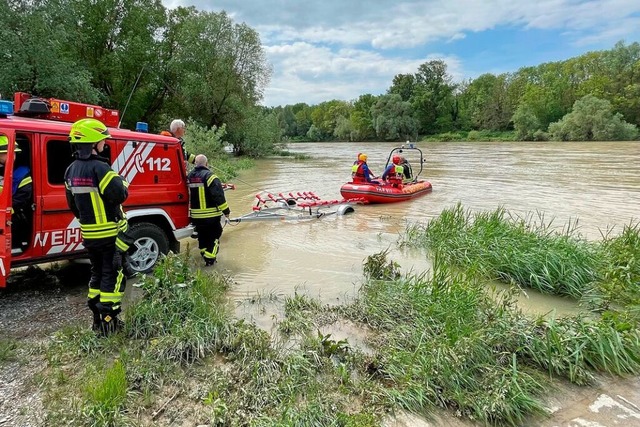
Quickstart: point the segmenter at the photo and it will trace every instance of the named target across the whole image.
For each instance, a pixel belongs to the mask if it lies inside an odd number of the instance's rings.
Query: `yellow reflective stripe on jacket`
[[[212,174],[207,180],[207,186],[211,186],[213,183],[213,182],[217,177],[217,176]]]
[[[217,207],[220,211],[224,211],[224,210],[228,209],[228,204],[225,200],[225,202]]]
[[[103,224],[107,222],[107,216],[105,208],[104,203],[101,196],[98,193],[92,192],[90,194],[96,224]]]
[[[118,237],[117,237],[115,242],[116,246],[120,251],[125,252],[129,250],[130,245],[129,245],[123,241]]]
[[[118,225],[114,222],[105,222],[107,223],[93,224],[82,224],[80,225],[82,237],[88,239],[97,239],[109,237],[113,237],[117,236],[118,232]]]
[[[99,295],[100,293],[100,289],[96,288],[89,288],[88,297],[90,299],[91,299]]]
[[[33,182],[31,177],[29,176],[24,178],[23,178],[20,182],[17,188],[19,188],[24,187],[24,186],[32,183]]]
[[[112,179],[119,176],[117,175],[115,171],[111,170],[107,172],[100,182],[99,185],[99,189],[101,194],[104,194],[105,189]]]
[[[205,187],[203,186],[198,188],[198,192],[199,202],[200,209],[206,209],[206,200]]]
[[[116,246],[120,251],[124,252],[128,251],[130,245],[123,241],[120,237],[121,233],[125,233],[128,229],[128,222],[126,218],[124,218],[118,221],[118,236],[116,239]]]
[[[207,208],[205,209],[191,209],[191,217],[195,219],[210,218],[218,217],[222,215],[222,212],[217,208]]]

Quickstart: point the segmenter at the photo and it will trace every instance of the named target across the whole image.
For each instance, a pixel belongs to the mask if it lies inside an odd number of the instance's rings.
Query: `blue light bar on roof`
[[[9,115],[13,114],[13,103],[12,101],[4,100],[0,100],[0,115]]]
[[[144,122],[137,122],[136,124],[136,128],[135,130],[139,132],[143,132],[147,133],[148,131],[148,124]]]

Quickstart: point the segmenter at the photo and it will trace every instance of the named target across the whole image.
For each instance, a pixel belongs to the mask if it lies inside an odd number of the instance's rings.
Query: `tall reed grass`
[[[580,316],[561,319],[531,318],[521,312],[515,303],[516,288],[491,295],[482,283],[483,278],[455,268],[436,258],[431,276],[410,276],[392,281],[370,280],[363,285],[360,299],[348,308],[343,308],[343,313],[354,321],[361,322],[376,333],[372,347],[379,348],[372,362],[374,377],[388,385],[383,394],[391,406],[397,405],[409,411],[424,413],[436,405],[452,409],[464,416],[490,424],[507,425],[521,425],[532,416],[543,414],[542,396],[550,389],[549,378],[562,377],[578,384],[587,384],[593,381],[595,372],[606,372],[619,375],[640,373],[640,331],[621,318],[608,314],[596,320]],[[378,254],[375,259],[383,265],[389,264]]]
[[[572,225],[558,231],[545,221],[544,216],[522,218],[512,215],[502,207],[490,212],[471,213],[459,205],[443,211],[440,216],[425,225],[416,225],[407,231],[407,242],[427,248],[436,256],[448,264],[471,269],[487,277],[552,294],[569,296],[579,298],[594,287],[600,265],[598,246],[580,237]]]
[[[553,226],[553,221],[547,221],[543,214],[529,215],[523,218],[511,214],[501,207],[492,212],[472,212],[465,209],[459,204],[452,208],[444,210],[439,217],[426,224],[415,224],[408,227],[403,243],[427,248],[434,256],[453,266],[472,271],[485,277],[551,294],[575,297],[595,311],[602,312],[606,310],[621,312],[631,321],[640,323],[640,223],[630,223],[617,235],[610,230],[604,233],[600,241],[588,241],[578,233],[577,220],[569,223],[560,229]]]

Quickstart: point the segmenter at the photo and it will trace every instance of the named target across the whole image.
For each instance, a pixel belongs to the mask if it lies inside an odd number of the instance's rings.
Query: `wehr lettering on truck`
[[[78,220],[74,219],[70,225],[65,229],[61,230],[54,230],[35,233],[34,242],[34,247],[43,247],[48,255],[59,253],[79,250],[83,248],[80,227]]]

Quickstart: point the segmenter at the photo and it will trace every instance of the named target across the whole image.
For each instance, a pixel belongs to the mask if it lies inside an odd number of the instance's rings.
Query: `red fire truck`
[[[179,251],[179,240],[190,235],[188,194],[184,156],[178,139],[171,137],[118,128],[119,112],[97,106],[52,99],[33,98],[26,94],[16,92],[13,103],[0,100],[0,134],[6,135],[9,140],[7,156],[2,183],[12,183],[14,164],[30,167],[33,184],[32,217],[22,229],[12,229],[12,185],[4,185],[0,197],[0,287],[4,287],[11,268],[21,266],[84,256],[79,224],[67,206],[63,178],[66,169],[73,159],[71,146],[67,140],[71,124],[80,118],[91,117],[102,121],[108,126],[111,137],[107,142],[112,168],[129,183],[129,196],[124,206],[129,222],[129,234],[136,240],[130,251],[133,271],[145,273],[152,270],[160,255],[172,250]],[[22,236],[16,243],[15,235],[12,243],[12,234],[17,232]],[[20,150],[15,153],[14,140]]]

